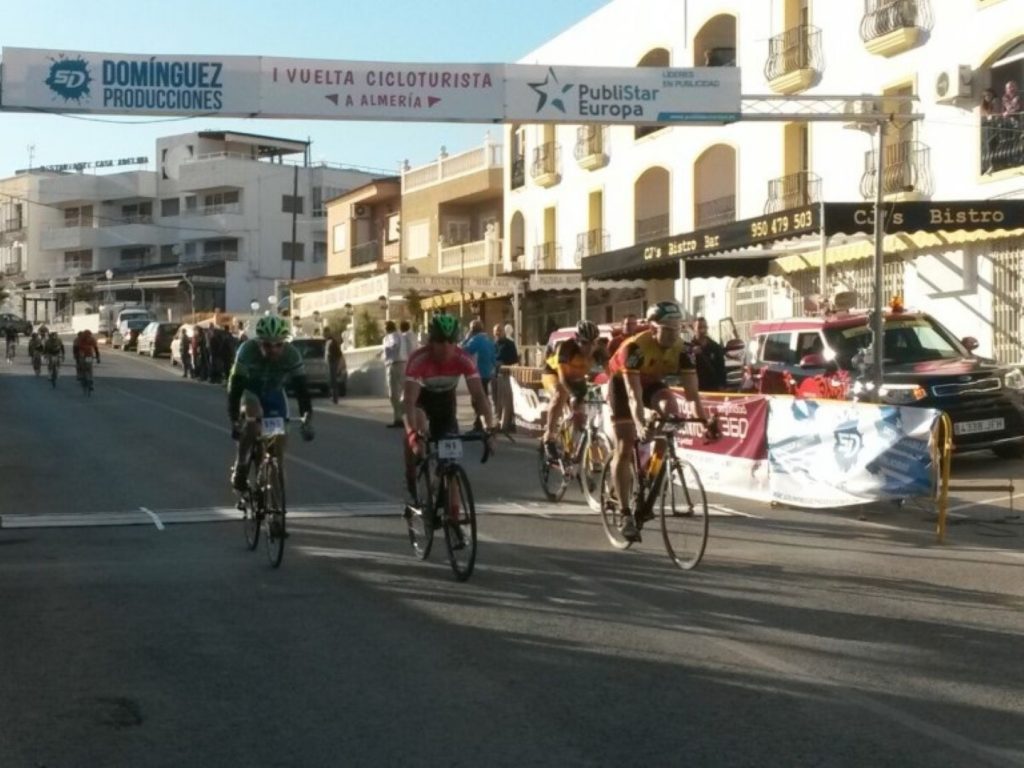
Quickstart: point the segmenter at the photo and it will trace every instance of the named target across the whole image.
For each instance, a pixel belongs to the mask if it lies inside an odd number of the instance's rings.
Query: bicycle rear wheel
[[[621,515],[619,503],[615,498],[612,465],[612,461],[610,457],[605,463],[601,476],[600,493],[600,511],[602,523],[607,539],[614,548],[623,550],[629,548],[634,541],[624,537],[620,529],[621,521]]]
[[[417,503],[416,507],[406,506],[405,517],[410,543],[417,558],[421,560],[428,558],[432,547],[434,528],[434,513],[433,506],[435,502],[430,463],[424,460],[418,465],[416,485],[416,499]]]
[[[464,470],[456,465],[447,473],[443,482],[443,494],[444,506],[442,522],[450,564],[456,579],[465,582],[472,574],[475,562],[477,541],[477,528],[474,503],[470,483]]]
[[[285,527],[286,509],[283,470],[277,459],[272,456],[263,461],[264,480],[262,484],[265,507],[264,523],[265,527],[265,543],[268,559],[272,567],[279,567],[283,557],[285,539],[287,535]]]
[[[612,448],[607,436],[600,432],[588,432],[583,438],[585,442],[579,469],[579,478],[582,492],[590,508],[596,512],[601,512],[601,484],[604,465],[612,457]]]
[[[700,562],[705,552],[709,530],[708,506],[705,492],[697,470],[690,462],[677,458],[671,466],[661,493],[661,526],[663,539],[668,555],[679,568],[686,570],[694,569]]]

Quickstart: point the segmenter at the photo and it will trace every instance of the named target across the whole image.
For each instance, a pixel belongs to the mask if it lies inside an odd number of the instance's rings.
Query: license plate
[[[262,420],[262,432],[265,437],[270,437],[284,435],[286,431],[285,423],[285,419],[281,417],[267,417]]]
[[[954,423],[954,434],[959,435],[969,435],[986,432],[1001,431],[1005,429],[1005,422],[1004,418],[995,418],[991,419],[979,420],[960,422]]]
[[[438,441],[438,455],[440,459],[460,459],[463,455],[463,450],[462,441],[457,439],[446,439]]]

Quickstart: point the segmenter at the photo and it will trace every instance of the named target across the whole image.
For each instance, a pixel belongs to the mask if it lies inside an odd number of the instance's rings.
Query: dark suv
[[[897,310],[885,315],[883,383],[878,396],[882,403],[925,407],[945,411],[953,421],[954,447],[959,452],[990,449],[1003,458],[1024,456],[1024,375],[1018,367],[1000,365],[972,354],[978,342],[970,337],[960,340],[929,314]],[[859,375],[858,356],[870,346],[869,314],[862,312],[838,312],[817,317],[755,322],[751,329],[748,387],[764,393],[814,393],[815,383],[828,382],[822,389],[834,397],[849,397]]]
[[[0,333],[5,332],[8,328],[12,328],[20,335],[29,335],[32,331],[32,324],[31,322],[11,313],[0,313]]]

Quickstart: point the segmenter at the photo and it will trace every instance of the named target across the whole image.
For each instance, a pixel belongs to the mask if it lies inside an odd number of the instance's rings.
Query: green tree
[[[71,302],[92,302],[96,294],[96,288],[94,283],[76,283],[71,289],[69,293],[69,298]]]
[[[357,347],[367,347],[381,345],[383,338],[383,334],[377,319],[370,315],[369,311],[365,309],[360,312],[356,318],[355,329],[355,343]]]

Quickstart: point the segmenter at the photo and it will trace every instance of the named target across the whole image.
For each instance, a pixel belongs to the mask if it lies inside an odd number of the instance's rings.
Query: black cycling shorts
[[[456,402],[456,395],[454,391],[444,392],[432,392],[425,389],[421,389],[417,403],[417,407],[423,410],[428,420],[428,440],[436,440],[458,432]]]
[[[624,379],[622,375],[616,375],[611,378],[608,398],[613,420],[618,421],[632,420],[632,413]],[[657,393],[667,388],[667,384],[661,380],[642,385],[642,400],[644,407],[651,408],[654,397]]]

